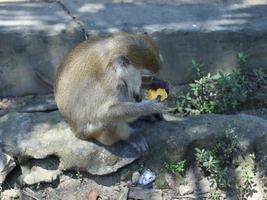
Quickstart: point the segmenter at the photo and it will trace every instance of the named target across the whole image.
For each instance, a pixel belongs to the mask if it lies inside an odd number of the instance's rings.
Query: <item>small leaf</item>
[[[98,191],[97,193],[96,189],[92,189],[90,192],[86,193],[86,200],[97,200],[99,196]]]

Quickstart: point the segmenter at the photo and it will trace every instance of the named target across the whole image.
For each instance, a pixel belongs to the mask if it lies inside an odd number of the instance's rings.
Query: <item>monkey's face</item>
[[[141,74],[141,70],[135,67],[129,60],[129,59],[124,56],[119,56],[112,61],[112,72],[115,79],[113,82],[116,87],[116,88],[120,88],[120,93],[122,92],[128,100],[133,101],[140,101],[141,99],[140,91],[142,82]]]

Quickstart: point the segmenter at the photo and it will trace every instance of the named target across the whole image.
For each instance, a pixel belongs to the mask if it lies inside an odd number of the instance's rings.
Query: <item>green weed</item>
[[[182,160],[180,161],[175,162],[177,163],[170,164],[172,163],[167,163],[166,161],[165,165],[166,169],[167,169],[173,173],[173,174],[178,173],[182,175],[184,175],[186,168],[186,160]]]

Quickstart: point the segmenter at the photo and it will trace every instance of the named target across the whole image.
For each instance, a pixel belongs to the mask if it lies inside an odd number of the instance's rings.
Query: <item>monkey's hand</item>
[[[161,97],[156,97],[158,98],[152,101],[148,101],[149,102],[153,103],[155,105],[156,109],[157,109],[161,112],[153,113],[151,114],[165,113],[169,112],[169,108],[166,103],[167,102],[162,102],[158,99]],[[146,101],[148,100],[144,101],[146,102]]]

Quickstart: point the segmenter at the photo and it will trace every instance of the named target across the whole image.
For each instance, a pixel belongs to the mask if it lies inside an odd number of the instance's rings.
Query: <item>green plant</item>
[[[253,179],[254,175],[252,167],[247,163],[246,163],[242,165],[241,168],[241,174],[242,180],[244,185],[248,187],[252,186],[253,182],[254,184]]]
[[[258,68],[254,70],[253,69],[253,73],[255,76],[255,80],[256,84],[266,83],[267,76],[263,70],[262,68]]]
[[[242,52],[238,52],[237,55],[238,62],[239,66],[238,66],[241,72],[241,73],[245,74],[247,71],[247,67],[246,65],[249,57],[246,53]]]
[[[236,129],[229,125],[224,132],[225,133],[223,136],[216,139],[215,145],[213,145],[212,149],[206,148],[195,148],[195,152],[194,154],[199,166],[202,168],[206,175],[210,178],[211,182],[211,187],[215,188],[225,189],[230,188],[234,181],[231,177],[231,172],[233,165],[232,161],[234,156],[239,152],[239,146],[238,137],[234,130]]]
[[[220,167],[216,173],[214,177],[217,184],[217,187],[220,188],[225,189],[230,188],[233,182],[233,180],[232,180],[229,167]]]
[[[196,73],[196,74],[199,79],[190,84],[190,88],[188,92],[184,95],[178,96],[176,104],[177,106],[177,111],[182,112],[187,115],[193,114],[198,112],[190,112],[196,110],[202,113],[223,113],[233,111],[235,111],[239,105],[245,101],[253,89],[249,84],[249,79],[246,66],[248,59],[248,55],[241,52],[237,54],[237,56],[239,65],[236,70],[235,70],[230,73],[225,73],[220,72],[214,75],[208,74],[204,76],[201,70],[203,65],[199,63],[192,59],[192,67]],[[265,80],[265,76],[263,71],[258,71],[254,73],[256,73],[258,78],[256,79],[259,81]]]
[[[210,113],[215,111],[215,106],[214,95],[216,95],[215,85],[213,84],[213,80],[210,74],[206,75],[208,76],[203,77],[191,84],[190,85],[190,91],[185,95],[179,96],[177,99],[177,108],[187,108],[200,111],[200,113]]]
[[[192,61],[192,65],[191,65],[193,70],[196,74],[198,78],[201,78],[203,76],[202,69],[204,65],[200,63],[193,59]]]
[[[219,159],[218,161],[215,157],[215,156],[210,155],[207,160],[206,160],[202,163],[203,167],[204,167],[209,171],[213,172],[217,172],[218,170]]]
[[[165,165],[165,167],[173,173],[173,174],[178,173],[182,174],[182,176],[185,172],[186,168],[186,160],[182,160],[180,161],[175,162],[177,163],[171,164],[166,162]]]
[[[219,192],[219,190],[215,188],[216,189],[212,189],[209,193],[208,199],[211,200],[220,200],[222,195],[221,192],[220,190]]]
[[[254,189],[254,186],[256,186],[256,184],[253,179],[255,174],[254,175],[254,170],[252,165],[248,163],[244,162],[240,164],[240,182],[237,186],[237,191],[239,191],[240,195],[240,196],[242,199],[246,199],[246,197],[251,195],[252,194],[256,192]]]
[[[238,137],[235,131],[235,128],[228,126],[224,131],[225,133],[223,137],[218,139],[218,141],[215,145],[214,150],[219,158],[222,158],[219,160],[222,160],[223,164],[227,165],[232,163],[232,161],[233,157],[239,153],[240,151],[239,145],[240,146]]]
[[[217,157],[215,153],[209,150],[205,149],[200,149],[196,148],[195,151],[196,151],[195,155],[197,160],[198,161],[200,166],[204,171],[210,177],[211,181],[211,187],[215,188],[219,188],[223,189],[228,188],[230,187],[232,183],[232,179],[228,177],[230,177],[230,171],[228,167],[224,166],[223,167],[222,161]]]
[[[82,180],[83,179],[83,175],[79,170],[78,168],[75,175],[77,179],[81,179]]]
[[[216,173],[218,170],[219,172],[219,161],[216,157],[212,151],[208,150],[203,148],[204,149],[195,148],[195,155],[197,160],[204,169],[211,174]]]
[[[190,93],[185,94],[187,95],[182,95],[179,97],[177,103],[176,101],[177,107],[177,108],[179,107],[184,108],[189,106],[192,99],[190,96]]]
[[[209,74],[206,75],[208,76],[205,76],[194,82],[195,83],[190,84],[191,90],[191,96],[194,98],[191,98],[191,103],[193,108],[198,110],[202,113],[210,113],[215,111],[215,107],[216,103],[215,101],[216,91],[216,86],[214,83],[213,77]]]
[[[224,74],[220,72],[219,73],[216,77],[217,91],[218,89],[217,98],[216,112],[221,113],[228,111],[229,110],[236,110],[237,107],[242,99],[245,99],[247,96],[247,91],[245,87],[243,87],[244,85],[244,76],[238,71],[233,71],[232,73],[228,74]]]
[[[195,155],[197,160],[201,162],[203,162],[208,159],[208,158],[210,154],[210,152],[205,149],[206,148],[200,149],[196,147],[195,150]]]

